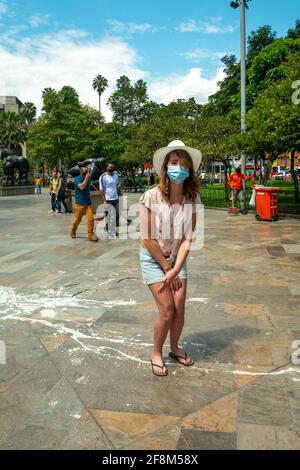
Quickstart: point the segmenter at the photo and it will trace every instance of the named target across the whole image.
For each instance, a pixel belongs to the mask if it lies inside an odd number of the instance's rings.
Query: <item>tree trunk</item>
[[[225,160],[223,161],[224,167],[224,189],[225,199],[226,203],[229,203],[230,201],[229,189],[228,182],[228,174],[229,166],[227,161]]]
[[[295,202],[298,203],[300,202],[299,192],[299,188],[298,181],[297,173],[295,170],[295,151],[294,149],[291,153],[291,175],[293,180],[294,186]]]
[[[136,188],[135,173],[133,168],[131,171],[131,172],[133,184],[134,191],[136,192]]]
[[[266,186],[268,182],[272,175],[272,161],[268,158],[267,158],[264,163],[264,167],[263,184]]]
[[[259,157],[255,156],[254,161],[254,178],[256,179],[257,172],[258,166],[258,158]]]

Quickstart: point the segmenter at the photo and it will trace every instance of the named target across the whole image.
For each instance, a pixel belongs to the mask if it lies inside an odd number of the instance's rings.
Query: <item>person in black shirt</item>
[[[65,212],[69,212],[66,205],[65,201],[65,197],[66,179],[64,173],[62,170],[59,170],[58,173],[58,184],[57,203],[57,213],[60,214],[61,214],[61,205],[62,203],[65,209]]]

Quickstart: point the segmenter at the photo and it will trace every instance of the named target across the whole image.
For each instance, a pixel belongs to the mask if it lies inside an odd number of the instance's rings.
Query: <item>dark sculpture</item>
[[[27,158],[24,156],[17,156],[13,150],[7,149],[2,149],[0,152],[0,160],[4,161],[4,179],[3,183],[8,186],[13,186],[15,181],[14,174],[16,169],[18,170],[19,176],[19,185],[28,185],[28,180],[29,164]]]
[[[95,159],[88,159],[84,161],[79,163],[66,172],[69,177],[73,178],[80,175],[80,167],[85,166],[89,168],[90,180],[92,185],[92,189],[99,189],[99,179],[102,174],[106,171],[106,163],[104,158],[99,158]],[[67,184],[69,189],[74,189],[74,185],[71,181]]]

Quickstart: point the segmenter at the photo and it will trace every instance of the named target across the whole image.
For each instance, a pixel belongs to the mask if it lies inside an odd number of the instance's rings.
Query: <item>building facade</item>
[[[15,96],[0,96],[0,113],[7,112],[13,112],[17,114],[20,114],[21,109],[23,105],[23,103]]]
[[[15,96],[0,96],[0,114],[6,112],[13,112],[19,115],[21,111],[21,108],[24,106],[22,102]],[[16,154],[26,156],[26,144],[19,144],[16,149]]]

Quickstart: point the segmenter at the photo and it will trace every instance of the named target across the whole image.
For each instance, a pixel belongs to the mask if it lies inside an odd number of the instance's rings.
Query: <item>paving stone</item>
[[[289,398],[284,379],[277,377],[264,377],[255,382],[250,384],[241,390],[239,396],[239,410],[238,415],[240,421],[250,423],[272,425],[287,425],[292,422],[291,411],[289,405]]]
[[[263,425],[244,423],[238,423],[237,446],[238,450],[277,450],[276,433],[276,427],[269,425]]]
[[[110,440],[116,449],[123,448],[128,448],[134,441],[138,441],[145,438],[146,435],[151,434],[156,434],[163,428],[178,424],[180,418],[171,416],[156,415],[139,413],[132,413],[118,412],[106,410],[90,410],[94,417]]]
[[[236,433],[216,432],[210,432],[194,430],[190,430],[182,429],[178,443],[177,450],[236,450]]]
[[[297,449],[300,432],[299,379],[298,367],[290,363],[293,340],[300,340],[299,293],[299,252],[300,240],[299,221],[288,218],[275,224],[257,224],[252,216],[232,218],[226,212],[205,210],[205,244],[201,251],[191,251],[188,261],[189,276],[185,325],[180,344],[195,360],[194,368],[186,368],[169,359],[169,337],[163,349],[170,376],[163,378],[156,377],[151,373],[150,361],[153,339],[153,324],[157,316],[156,305],[148,288],[143,284],[140,273],[138,240],[101,241],[94,245],[87,240],[85,220],[80,227],[76,241],[69,238],[69,228],[73,215],[48,216],[49,196],[45,194],[40,198],[33,196],[0,199],[0,340],[6,342],[7,364],[0,367],[0,449],[17,449],[220,449],[253,448]],[[139,195],[132,194],[129,199],[135,203]]]
[[[234,433],[236,430],[237,398],[237,394],[233,393],[202,408],[191,415],[185,417],[182,421],[182,429],[198,429],[206,431],[217,432]]]

